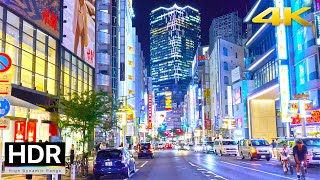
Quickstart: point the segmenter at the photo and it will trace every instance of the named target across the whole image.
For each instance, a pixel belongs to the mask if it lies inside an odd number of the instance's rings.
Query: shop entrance
[[[248,97],[248,107],[249,133],[251,138],[264,138],[270,142],[273,138],[277,137],[277,121],[276,106],[276,102],[279,98],[279,85],[275,85],[252,95]]]

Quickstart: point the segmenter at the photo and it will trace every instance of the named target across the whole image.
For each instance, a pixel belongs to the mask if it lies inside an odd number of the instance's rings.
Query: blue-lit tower
[[[191,64],[200,41],[200,15],[199,11],[189,6],[181,7],[175,5],[169,8],[160,7],[152,11],[150,15],[150,23],[151,27],[150,36],[150,51],[151,73],[152,80],[155,93],[155,99],[157,106],[157,110],[172,110],[172,103],[176,103],[179,105],[183,100],[184,95],[187,90],[189,75]]]

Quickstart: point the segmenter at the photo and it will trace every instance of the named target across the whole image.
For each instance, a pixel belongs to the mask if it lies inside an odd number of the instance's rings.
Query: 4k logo
[[[304,13],[311,9],[311,7],[304,7],[294,12],[293,13],[291,7],[285,7],[284,10],[284,15],[283,19],[281,19],[280,12],[280,8],[269,8],[264,11],[252,19],[252,22],[255,23],[272,23],[273,26],[278,26],[282,23],[286,26],[291,26],[292,22],[292,20],[294,20],[299,23],[303,26],[312,26],[312,24],[299,16]],[[271,12],[271,17],[268,19],[264,19],[266,16],[270,14]]]

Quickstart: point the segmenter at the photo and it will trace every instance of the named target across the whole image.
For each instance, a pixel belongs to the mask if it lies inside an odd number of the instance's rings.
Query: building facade
[[[23,142],[25,141],[34,142],[50,140],[51,136],[63,136],[63,141],[67,142],[67,149],[73,143],[77,148],[81,148],[79,142],[82,136],[78,134],[73,134],[67,137],[68,129],[63,129],[60,134],[58,130],[58,126],[52,120],[49,112],[39,106],[47,106],[62,97],[69,98],[71,93],[81,93],[85,91],[93,90],[94,86],[95,62],[95,23],[92,17],[95,16],[94,11],[87,15],[86,41],[85,46],[82,46],[77,35],[73,34],[73,29],[77,27],[70,26],[74,20],[75,1],[65,1],[65,6],[61,6],[62,1],[39,3],[28,4],[29,6],[39,10],[32,14],[28,13],[30,9],[26,9],[14,1],[10,3],[0,0],[0,30],[1,32],[0,39],[1,52],[6,54],[12,59],[12,65],[8,72],[2,73],[2,79],[6,79],[9,81],[10,93],[4,97],[9,100],[11,106],[10,111],[6,117],[11,119],[9,130],[5,130],[3,139],[10,142]],[[91,3],[90,9],[94,10],[95,5],[92,1],[88,1],[88,5]]]
[[[211,135],[217,137],[220,135],[219,131],[223,128],[229,131],[228,137],[232,137],[234,128],[235,122],[233,114],[232,99],[232,77],[231,70],[237,67],[243,69],[244,49],[243,47],[233,43],[227,41],[219,37],[216,42],[209,42],[215,44],[210,57],[210,62],[209,66],[210,72],[210,103],[211,113],[210,117],[213,119],[214,129],[214,133],[216,133]]]
[[[230,42],[235,44],[242,45],[241,37],[242,35],[242,21],[240,17],[238,16],[238,12],[233,12],[228,14],[227,14],[213,19],[210,27],[209,34],[209,38],[210,42],[214,42],[217,41],[218,37],[221,37],[226,40]],[[209,47],[209,54],[211,53],[214,47],[214,43],[211,43]]]
[[[153,86],[155,93],[155,98],[158,110],[172,110],[172,104],[166,104],[166,99],[170,98],[179,103],[183,101],[184,94],[186,93],[188,84],[189,71],[195,53],[200,41],[200,15],[199,11],[189,6],[181,7],[175,5],[169,8],[161,7],[152,11],[150,15],[150,23],[151,27],[150,36],[150,49],[151,75],[153,82]],[[166,94],[173,91],[175,85],[179,91],[171,94],[176,95],[179,97],[166,97]]]

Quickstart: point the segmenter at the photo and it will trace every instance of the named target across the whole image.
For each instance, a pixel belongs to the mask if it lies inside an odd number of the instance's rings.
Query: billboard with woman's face
[[[64,0],[63,19],[65,21],[63,24],[63,46],[68,49],[86,62],[93,67],[95,66],[95,33],[95,0]]]

